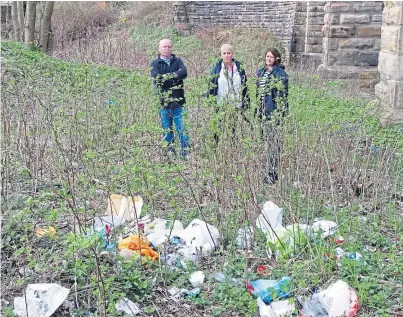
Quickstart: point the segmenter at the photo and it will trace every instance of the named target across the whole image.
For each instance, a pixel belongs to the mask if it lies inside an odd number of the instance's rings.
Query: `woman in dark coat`
[[[210,73],[209,89],[207,95],[216,96],[217,100],[216,113],[224,110],[228,105],[230,110],[237,109],[244,110],[249,106],[250,100],[246,83],[247,81],[245,70],[242,64],[234,58],[234,54],[232,46],[229,44],[223,44],[221,48],[221,57],[213,67]],[[235,132],[235,121],[232,123],[233,137]],[[217,143],[219,138],[218,138],[217,132],[214,137]],[[237,116],[232,116],[232,119],[235,120]],[[245,118],[244,114],[241,115]]]
[[[265,178],[265,182],[270,185],[274,185],[278,178],[278,165],[280,156],[281,146],[279,139],[277,126],[281,124],[283,117],[288,113],[289,109],[287,97],[288,97],[288,76],[283,65],[281,65],[281,56],[278,50],[274,48],[269,48],[265,56],[265,66],[259,69],[257,73],[257,100],[258,104],[257,111],[257,115],[262,121],[265,131],[272,142],[270,142],[268,163],[269,167],[267,176]]]

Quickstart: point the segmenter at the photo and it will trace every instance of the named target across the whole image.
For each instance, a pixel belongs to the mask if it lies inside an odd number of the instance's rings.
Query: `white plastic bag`
[[[125,297],[125,298],[119,300],[115,305],[116,310],[121,311],[122,311],[130,316],[134,316],[138,314],[140,311],[140,309],[137,303],[132,302],[132,301]]]
[[[328,313],[328,317],[349,316],[355,316],[357,312],[359,307],[359,303],[357,295],[354,289],[350,288],[348,284],[342,280],[338,280],[338,281],[330,285],[327,289],[320,292],[319,297],[320,302]]]
[[[218,245],[220,236],[217,228],[198,219],[194,219],[187,227],[183,232],[177,235],[177,236],[186,241],[186,245],[189,246],[193,254],[196,254],[198,250],[202,250],[202,255],[208,255],[212,253]]]
[[[260,317],[277,317],[274,311],[270,305],[266,305],[259,296],[258,299],[257,299],[259,311]]]
[[[283,226],[282,223],[283,209],[279,207],[271,201],[266,201],[263,207],[262,213],[259,216],[256,221],[256,226],[262,230],[266,235],[269,241],[273,242],[277,241],[277,237],[280,238],[284,234],[286,230]]]
[[[313,223],[312,228],[315,233],[321,233],[322,238],[326,238],[328,236],[335,234],[337,231],[337,225],[335,222],[327,220],[321,220]]]
[[[205,276],[203,272],[204,271],[197,271],[195,272],[194,272],[190,275],[189,280],[190,282],[194,288],[199,287],[204,283]]]
[[[288,300],[283,300],[279,301],[274,301],[270,303],[270,305],[274,311],[276,316],[279,317],[286,317],[291,316],[295,309],[295,305]]]
[[[145,229],[144,230],[145,234],[150,242],[151,242],[153,246],[158,246],[165,242],[170,238],[170,239],[176,236],[183,234],[184,229],[182,223],[176,219],[173,223],[173,227],[172,229],[169,227],[171,222],[173,221],[157,218],[150,223],[145,225]]]
[[[17,316],[22,317],[28,316],[27,311],[28,309],[29,317],[48,317],[52,315],[64,301],[67,297],[70,291],[70,290],[55,283],[43,283],[41,284],[29,284],[27,287],[25,296],[14,298],[14,312]]]
[[[254,234],[253,227],[251,226],[247,226],[249,227],[241,228],[237,231],[236,244],[238,249],[242,249],[251,248],[251,245],[253,237],[253,232]]]

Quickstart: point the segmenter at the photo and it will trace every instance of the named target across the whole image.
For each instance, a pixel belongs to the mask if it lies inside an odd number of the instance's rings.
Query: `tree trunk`
[[[48,46],[49,42],[54,43],[52,39],[49,41],[49,38],[52,38],[51,30],[51,17],[53,13],[54,3],[54,1],[47,1],[46,0],[44,13],[41,27],[40,42],[40,44],[41,50],[47,52],[48,50]]]
[[[34,44],[35,23],[36,17],[36,2],[34,1],[28,1],[27,4],[25,28],[25,39],[24,41],[26,46],[33,46]]]
[[[21,41],[23,41],[24,37],[24,27],[25,23],[24,22],[24,1],[15,1],[17,2],[17,6],[18,18],[19,24],[21,31]]]
[[[49,30],[48,34],[49,34],[48,38],[47,51],[48,54],[52,54],[53,50],[53,46],[54,40],[53,42],[54,36],[54,34],[53,33],[51,23],[49,26]]]
[[[12,17],[14,32],[14,37],[15,41],[19,41],[22,42],[21,26],[20,26],[18,14],[17,1],[13,1],[11,2],[12,6]]]

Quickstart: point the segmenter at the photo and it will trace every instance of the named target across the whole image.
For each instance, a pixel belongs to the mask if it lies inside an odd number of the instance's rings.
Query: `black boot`
[[[277,182],[278,178],[277,173],[268,173],[268,174],[264,179],[264,183],[268,185],[272,186]]]

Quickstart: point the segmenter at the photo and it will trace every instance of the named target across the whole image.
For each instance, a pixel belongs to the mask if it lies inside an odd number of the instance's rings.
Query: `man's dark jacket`
[[[187,70],[182,60],[173,54],[172,55],[169,66],[160,56],[151,62],[151,75],[154,79],[154,88],[160,96],[161,107],[168,108],[182,106],[185,102],[183,81],[187,76]]]
[[[244,109],[249,107],[250,103],[250,99],[246,83],[247,81],[247,77],[243,65],[237,60],[233,59],[241,78],[242,92],[242,108]],[[218,79],[222,68],[222,64],[223,60],[220,58],[217,62],[213,68],[210,73],[210,77],[208,95],[212,95],[217,96],[218,92]]]

